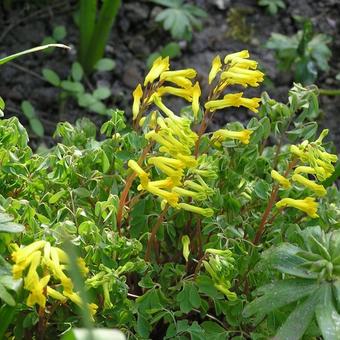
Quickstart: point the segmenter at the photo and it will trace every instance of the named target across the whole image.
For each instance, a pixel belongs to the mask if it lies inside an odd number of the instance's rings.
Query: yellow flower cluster
[[[180,201],[180,199],[190,198],[196,201],[202,201],[212,194],[213,190],[209,187],[203,179],[203,177],[211,177],[212,170],[201,169],[200,161],[191,154],[198,136],[190,128],[190,120],[186,118],[176,116],[172,111],[165,107],[160,98],[157,98],[156,103],[167,117],[164,118],[161,116],[157,118],[158,128],[152,130],[145,134],[145,138],[155,142],[159,145],[158,154],[147,158],[147,164],[165,176],[155,180],[150,179],[151,168],[148,174],[136,161],[132,160],[128,161],[128,166],[137,174],[140,180],[140,184],[137,190],[145,190],[161,198],[163,207],[166,203],[173,207],[189,211],[209,217],[214,213],[212,209],[206,209]],[[186,177],[190,174],[190,178]]]
[[[197,116],[199,109],[199,99],[201,94],[201,90],[198,82],[192,83],[197,74],[195,70],[190,68],[181,70],[169,71],[170,66],[169,57],[164,58],[160,57],[155,60],[152,66],[144,81],[144,90],[140,83],[133,92],[133,108],[132,106],[133,120],[139,121],[141,113],[149,106],[157,100],[166,95],[172,95],[184,98],[186,100],[192,103],[192,110],[195,118]],[[177,87],[171,86],[176,85]]]
[[[46,304],[46,300],[47,296],[65,303],[69,299],[80,307],[84,306],[80,297],[73,289],[73,284],[71,279],[66,275],[64,271],[69,262],[69,258],[65,252],[59,248],[51,246],[51,243],[41,240],[32,243],[24,248],[20,248],[14,244],[15,250],[12,254],[12,258],[15,263],[12,270],[14,279],[19,279],[23,277],[24,281],[24,288],[30,292],[27,301],[27,306],[32,306],[36,304],[44,308]],[[84,275],[88,273],[88,269],[85,265],[83,258],[78,258],[77,261],[79,268]],[[58,284],[64,291],[57,290],[48,285],[51,279],[61,282]],[[92,303],[88,305],[92,316],[95,314],[98,307]],[[43,277],[38,276],[40,271],[43,273]],[[28,269],[25,275],[26,268]]]
[[[305,141],[299,145],[292,145],[290,148],[291,153],[298,158],[300,163],[299,166],[295,167],[294,172],[290,179],[290,180],[281,175],[273,169],[270,176],[286,189],[291,188],[291,181],[303,187],[307,188],[313,192],[316,197],[321,197],[327,194],[326,190],[322,184],[315,183],[319,180],[322,181],[331,176],[335,169],[333,165],[337,160],[337,156],[329,153],[322,147],[322,139],[328,134],[328,130],[323,130],[318,139],[314,142]],[[301,200],[297,200],[290,198],[285,198],[276,203],[277,208],[289,206],[303,211],[313,218],[317,218],[318,203],[316,202],[314,197],[308,197]],[[302,175],[309,175],[314,177],[313,180]]]
[[[224,95],[223,99],[219,99],[224,90],[231,85],[240,85],[244,87],[252,86],[253,87],[257,87],[264,80],[264,74],[257,69],[257,62],[249,59],[249,53],[246,49],[239,52],[227,55],[224,59],[224,63],[222,63],[220,56],[216,56],[213,61],[212,64],[208,79],[209,84],[210,84],[217,79],[215,88],[213,90],[208,102],[205,103],[205,108],[212,112],[216,110],[228,107],[238,107],[242,106],[247,108],[256,113],[260,102],[260,98],[247,98],[243,97],[243,92],[228,94]]]

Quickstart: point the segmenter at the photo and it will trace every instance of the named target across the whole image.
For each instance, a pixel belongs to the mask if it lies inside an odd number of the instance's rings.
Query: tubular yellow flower
[[[209,73],[208,80],[208,82],[210,85],[215,78],[219,71],[220,73],[222,65],[221,59],[219,55],[218,55],[213,59],[211,69]]]
[[[317,215],[318,204],[319,203],[315,202],[315,198],[309,197],[308,197],[304,199],[299,199],[285,198],[276,203],[276,207],[280,208],[290,206],[288,207],[293,207],[300,210],[304,212],[312,218],[316,218],[320,216]]]
[[[209,187],[208,186],[198,175],[198,180],[199,180],[201,184],[199,184],[195,182],[190,180],[186,180],[184,183],[184,186],[194,190],[198,192],[203,192],[204,194],[209,196],[213,194],[214,192],[214,190]]]
[[[172,178],[175,182],[176,181],[182,178],[183,174],[183,170],[181,168],[177,169],[175,169],[172,167],[161,162],[155,162],[148,160],[148,164],[152,164],[168,176]]]
[[[299,174],[295,174],[292,176],[292,180],[299,183],[313,191],[314,191],[317,196],[321,197],[325,195],[326,195],[327,191],[326,190],[322,185],[318,184],[313,181],[306,178]]]
[[[242,97],[241,99],[240,97],[240,106],[246,107],[247,108],[253,112],[256,113],[258,112],[257,108],[259,107],[259,104],[261,100],[261,98],[255,98],[257,97],[251,98],[246,98]]]
[[[151,164],[156,165],[161,163],[171,167],[174,167],[175,169],[180,168],[180,169],[185,168],[185,164],[180,160],[167,157],[157,156],[159,157],[150,157],[148,160],[148,164]]]
[[[291,145],[290,148],[290,152],[295,155],[299,157],[300,159],[303,155],[303,151],[301,150],[300,149],[300,148],[295,145]],[[303,160],[302,158],[301,160]]]
[[[137,162],[133,160],[129,160],[128,163],[128,167],[130,167],[133,171],[137,172],[136,173],[139,177],[141,181],[142,186],[146,186],[149,180],[149,177],[147,173],[141,168]]]
[[[196,167],[198,163],[194,156],[183,155],[180,153],[179,153],[176,155],[177,159],[181,160],[186,166],[187,167]]]
[[[169,57],[164,58],[164,60],[161,56],[154,61],[154,62],[149,72],[145,78],[144,85],[145,86],[149,83],[151,83],[156,79],[164,72],[168,70],[169,70]]]
[[[169,86],[162,86],[157,90],[157,94],[160,96],[166,95],[169,94],[176,96],[181,97],[190,102],[192,102],[193,91],[193,87],[187,88],[177,88]]]
[[[175,118],[176,117],[174,113],[168,108],[166,107],[162,101],[162,100],[159,95],[155,95],[153,98],[154,104],[164,113],[169,117],[171,118]]]
[[[316,171],[313,167],[307,166],[299,166],[295,168],[294,171],[295,174],[305,173],[306,174],[315,174],[316,172]]]
[[[232,66],[236,66],[240,68],[252,69],[256,69],[258,64],[255,60],[251,60],[238,57],[234,57],[230,62],[231,67]]]
[[[176,183],[175,183],[173,178],[167,177],[168,178],[161,180],[151,181],[148,183],[152,186],[162,189],[172,189]],[[140,184],[137,189],[140,191],[141,190],[143,190],[143,188]]]
[[[207,196],[204,192],[196,192],[178,187],[174,187],[172,190],[172,192],[174,192],[183,197],[191,197],[196,200],[204,200],[208,197]]]
[[[240,131],[233,131],[225,129],[221,129],[214,132],[212,137],[211,140],[219,142],[223,141],[227,139],[234,139],[239,140],[244,144],[249,144],[250,138],[251,135],[253,131],[247,129]]]
[[[141,103],[141,99],[143,95],[143,91],[141,86],[139,83],[138,85],[134,91],[133,92],[133,104],[132,108],[133,118],[134,121],[137,117],[139,113]]]
[[[160,80],[164,80],[168,81],[169,79],[179,77],[183,77],[191,79],[196,77],[197,73],[195,69],[191,68],[186,69],[173,71],[166,71],[161,74],[160,79]]]
[[[234,66],[235,67],[231,67],[228,71],[222,72],[221,77],[222,80],[227,80],[228,85],[232,85],[237,84],[246,87],[249,85],[253,87],[257,87],[263,80],[264,74],[261,72],[257,70],[250,70]]]
[[[234,106],[239,107],[240,103],[240,99],[244,93],[240,92],[242,93],[228,94],[223,97],[223,99],[210,101],[205,104],[205,108],[210,110],[213,111],[224,108]]]
[[[215,111],[215,110],[233,106],[236,107],[244,106],[254,112],[258,112],[257,108],[259,107],[259,102],[262,100],[259,98],[246,98],[242,97],[243,93],[241,92],[242,93],[229,94],[225,95],[223,99],[210,101],[205,104],[205,108],[212,110],[210,111]]]
[[[166,81],[171,82],[181,87],[182,88],[190,88],[192,86],[192,82],[187,78],[180,76],[176,77],[173,77],[166,79]]]
[[[53,299],[61,301],[63,303],[67,301],[67,299],[63,294],[58,291],[54,289],[49,286],[47,286],[47,295],[53,298]]]
[[[17,264],[23,261],[31,254],[36,251],[44,247],[46,241],[40,240],[42,241],[37,241],[30,244],[30,245],[23,247],[25,248],[20,248],[16,251],[12,253],[12,257],[13,261],[17,263]]]
[[[242,51],[226,55],[224,59],[224,63],[226,64],[236,58],[249,58],[249,54],[248,50],[242,50]]]
[[[171,192],[165,191],[167,190],[160,189],[155,186],[150,185],[150,183],[149,183],[145,190],[157,196],[158,196],[164,200],[167,201],[168,204],[174,207],[175,206],[177,205],[179,197],[177,193]]]
[[[291,185],[288,179],[287,179],[276,171],[277,170],[272,170],[271,173],[271,177],[278,182],[279,182],[280,185],[287,189],[291,187]]]
[[[46,303],[46,297],[44,294],[44,289],[47,285],[50,279],[50,275],[47,275],[40,280],[39,279],[38,275],[35,271],[35,275],[33,275],[34,279],[31,281],[31,285],[29,286],[24,285],[26,289],[30,290],[30,293],[27,299],[26,305],[31,306],[32,306],[37,303],[40,306],[44,308]]]
[[[193,87],[192,94],[192,109],[194,117],[194,120],[197,120],[197,116],[199,111],[200,104],[199,106],[199,99],[201,95],[201,90],[198,82],[197,81]]]
[[[212,209],[208,208],[204,208],[196,207],[196,206],[185,203],[178,203],[177,207],[181,209],[195,213],[202,215],[206,217],[211,217],[214,213]]]

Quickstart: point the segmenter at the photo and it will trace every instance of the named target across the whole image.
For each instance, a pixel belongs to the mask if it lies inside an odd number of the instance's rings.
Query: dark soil
[[[321,1],[309,0],[285,0],[286,8],[275,16],[268,15],[263,8],[258,6],[256,0],[197,0],[192,1],[206,10],[209,15],[201,32],[195,32],[191,42],[181,42],[182,56],[173,61],[173,68],[195,67],[201,75],[202,84],[206,84],[206,76],[209,71],[211,59],[217,54],[223,55],[243,49],[248,49],[252,57],[260,62],[263,70],[274,85],[252,90],[252,94],[258,95],[265,89],[273,98],[285,101],[293,80],[292,74],[278,72],[272,51],[266,50],[263,46],[273,31],[289,35],[294,34],[298,29],[293,17],[297,15],[312,19],[316,31],[328,34],[333,38],[331,49],[333,53],[329,72],[320,76],[317,85],[322,88],[340,88],[340,82],[335,80],[336,74],[340,73],[340,0],[325,0]],[[72,16],[78,1],[48,1],[13,1],[11,12],[0,8],[0,55],[5,55],[40,45],[45,36],[51,35],[54,26],[63,25],[67,28],[67,35],[63,42],[74,48],[69,52],[56,50],[51,54],[40,53],[23,57],[1,68],[0,95],[7,103],[6,116],[18,115],[23,123],[27,125],[27,121],[20,111],[20,105],[23,100],[29,100],[35,108],[45,128],[44,142],[49,146],[53,143],[51,138],[57,122],[67,120],[72,122],[81,117],[88,116],[99,125],[105,118],[79,108],[74,100],[68,100],[65,106],[60,104],[60,91],[50,85],[41,78],[41,72],[44,67],[48,67],[56,71],[63,80],[68,77],[71,65],[76,58],[78,32]],[[91,76],[86,85],[89,89],[101,84],[111,87],[112,95],[107,102],[108,106],[123,109],[130,116],[131,94],[137,83],[141,81],[146,70],[146,60],[148,55],[171,41],[171,37],[158,26],[153,19],[160,9],[154,4],[147,1],[124,0],[106,50],[106,56],[116,59],[116,67],[113,72],[98,73]],[[340,97],[330,97],[322,96],[319,103],[324,115],[320,122],[322,126],[330,128],[332,137],[338,147],[340,146],[339,116]],[[247,26],[250,31],[249,42],[243,42],[230,37],[231,28],[227,20],[228,11],[235,8],[244,12]],[[219,125],[237,119],[245,122],[250,116],[249,112],[241,110],[230,111],[216,115],[214,124]],[[42,141],[32,135],[32,145],[36,146]]]

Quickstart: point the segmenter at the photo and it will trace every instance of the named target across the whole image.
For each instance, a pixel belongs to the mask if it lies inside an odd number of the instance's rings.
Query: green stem
[[[340,95],[340,89],[319,89],[318,91],[320,95],[336,96]]]

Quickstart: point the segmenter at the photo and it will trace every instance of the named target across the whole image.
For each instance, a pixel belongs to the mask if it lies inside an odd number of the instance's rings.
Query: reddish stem
[[[155,243],[157,231],[158,231],[160,226],[164,219],[165,215],[169,208],[169,204],[168,206],[167,204],[159,216],[157,220],[152,229],[150,237],[148,240],[146,252],[145,257],[145,261],[149,262],[150,260],[151,248],[154,243]]]

